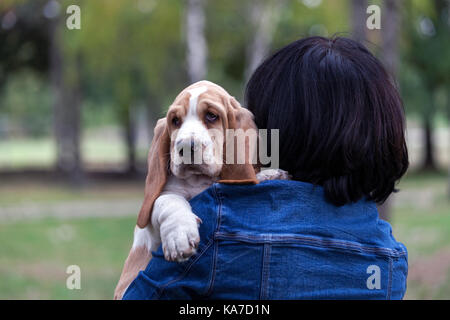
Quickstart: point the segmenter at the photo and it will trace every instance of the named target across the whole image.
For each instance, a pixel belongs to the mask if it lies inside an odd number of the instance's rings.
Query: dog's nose
[[[186,143],[183,143],[183,141],[178,141],[177,146],[179,150],[179,154],[182,158],[183,157],[185,148],[189,146],[190,144],[191,158],[194,154],[195,150],[195,143],[193,139],[190,139],[190,141]]]

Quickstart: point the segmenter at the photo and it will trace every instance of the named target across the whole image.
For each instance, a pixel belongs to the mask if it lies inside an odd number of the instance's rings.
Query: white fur
[[[151,251],[156,250],[162,242],[165,258],[170,261],[184,261],[194,254],[199,241],[198,225],[201,220],[193,213],[188,200],[204,190],[212,184],[215,179],[205,176],[193,176],[187,179],[180,179],[174,176],[170,176],[161,194],[155,201],[152,213],[151,225],[143,229],[137,229],[133,246],[144,245]]]
[[[207,91],[207,87],[205,86],[201,86],[187,91],[190,95],[189,104],[188,116],[196,116],[197,112],[198,97],[203,93]]]
[[[197,110],[200,95],[208,90],[206,86],[202,86],[186,91],[190,94],[189,103],[189,108],[186,116],[180,128],[174,132],[171,138],[174,142],[174,148],[177,150],[172,150],[171,155],[171,170],[174,175],[180,178],[185,178],[193,174],[192,169],[199,172],[194,172],[194,174],[202,174],[213,177],[218,175],[222,168],[222,155],[221,150],[215,150],[212,135],[214,134],[216,143],[222,144],[223,138],[223,133],[217,134],[216,130],[208,130],[203,121],[199,116]],[[194,160],[191,159],[191,152],[190,145],[192,140],[194,143]],[[181,157],[178,151],[182,148],[187,154]],[[185,164],[196,164],[197,168],[186,167]]]
[[[292,178],[290,174],[286,171],[279,169],[266,169],[261,171],[255,176],[257,177],[258,181],[273,180],[288,180]]]
[[[161,239],[163,250],[166,260],[177,261],[182,261],[186,259],[191,255],[195,253],[195,250],[199,241],[198,224],[197,225],[198,218],[192,212],[189,202],[182,196],[174,194],[164,194],[157,198],[155,202],[152,218],[152,225],[160,230]]]
[[[150,252],[156,250],[159,246],[161,242],[160,237],[159,230],[154,228],[151,224],[142,229],[137,226],[135,227],[133,244],[132,249],[143,246],[147,248]]]

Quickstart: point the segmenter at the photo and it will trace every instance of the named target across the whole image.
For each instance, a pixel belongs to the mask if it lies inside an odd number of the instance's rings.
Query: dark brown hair
[[[405,122],[402,102],[394,83],[380,62],[361,43],[342,37],[329,38],[319,37],[309,37],[292,43],[281,49],[262,63],[253,74],[247,85],[246,92],[246,105],[254,114],[258,128],[280,129],[280,167],[292,174],[294,179],[323,186],[326,199],[336,205],[343,205],[366,197],[370,200],[381,203],[395,190],[395,184],[406,171],[408,167],[408,154],[404,136]]]

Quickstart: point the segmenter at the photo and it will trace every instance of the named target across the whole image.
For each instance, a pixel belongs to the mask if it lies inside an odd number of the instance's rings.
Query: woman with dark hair
[[[247,106],[254,114],[256,123],[260,129],[279,129],[279,167],[289,172],[294,180],[265,181],[256,185],[229,185],[217,183],[191,200],[192,209],[202,220],[198,253],[182,265],[165,261],[161,249],[156,253],[145,271],[141,272],[125,294],[125,299],[189,299],[193,298],[228,299],[402,299],[405,293],[408,266],[406,247],[394,239],[390,224],[378,218],[376,203],[382,203],[395,189],[395,185],[408,168],[408,157],[404,134],[404,114],[401,100],[391,78],[380,63],[363,45],[346,38],[311,37],[294,42],[278,51],[259,66],[248,83],[246,93]]]
[[[327,200],[338,206],[357,201],[364,197],[379,203],[384,202],[395,189],[395,184],[406,171],[408,167],[408,157],[404,134],[404,116],[402,103],[397,90],[380,62],[362,45],[352,40],[339,37],[330,39],[321,37],[312,37],[294,42],[277,52],[258,67],[248,83],[246,93],[247,107],[255,116],[255,122],[259,128],[279,129],[280,139],[280,168],[289,172],[294,179],[322,186]]]

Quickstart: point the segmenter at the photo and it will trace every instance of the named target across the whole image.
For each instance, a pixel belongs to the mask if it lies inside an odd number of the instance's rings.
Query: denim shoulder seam
[[[325,248],[333,248],[337,250],[349,250],[362,253],[370,253],[383,256],[398,257],[406,255],[406,252],[394,249],[379,247],[372,247],[353,242],[342,240],[319,238],[297,235],[278,235],[274,234],[266,235],[255,235],[231,233],[215,232],[214,238],[220,240],[232,240],[253,243],[270,243],[274,244],[279,243],[295,243]]]

